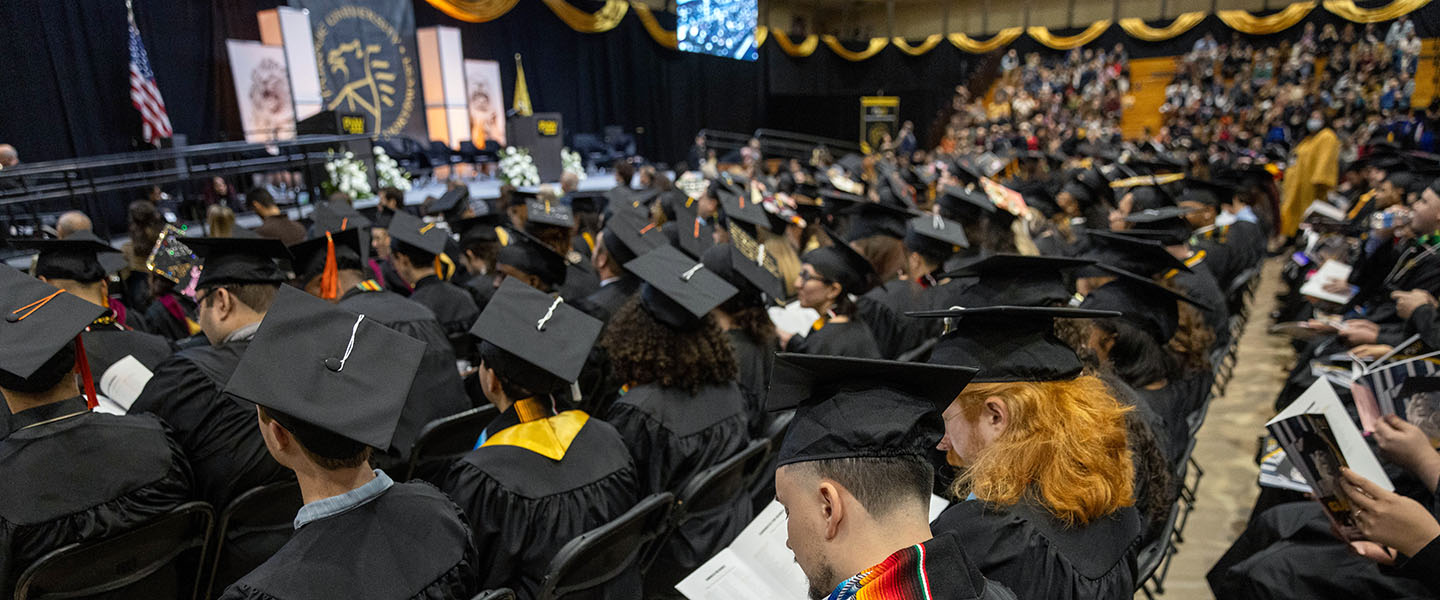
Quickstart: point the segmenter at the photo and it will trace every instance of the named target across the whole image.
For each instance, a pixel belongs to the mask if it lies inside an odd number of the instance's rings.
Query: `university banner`
[[[404,134],[418,140],[427,139],[420,89],[419,65],[415,42],[415,23],[411,2],[387,0],[291,0],[290,5],[309,10],[312,26],[321,89],[325,110],[367,114],[371,123],[371,133],[386,136]]]
[[[879,151],[889,139],[897,134],[899,128],[898,119],[899,98],[892,96],[865,96],[860,98],[861,104],[861,116],[860,141],[863,152],[867,154],[873,151]]]

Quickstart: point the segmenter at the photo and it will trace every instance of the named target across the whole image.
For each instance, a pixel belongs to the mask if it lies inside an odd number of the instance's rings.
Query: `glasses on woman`
[[[826,278],[819,274],[814,272],[802,270],[799,275],[802,284],[812,280],[820,282],[827,285],[833,282],[830,279]]]

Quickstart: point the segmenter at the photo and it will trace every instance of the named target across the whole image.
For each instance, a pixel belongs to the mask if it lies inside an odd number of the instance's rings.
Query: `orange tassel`
[[[335,247],[331,233],[327,232],[327,248],[326,261],[321,277],[321,298],[328,300],[333,300],[338,297],[338,267],[335,254]]]

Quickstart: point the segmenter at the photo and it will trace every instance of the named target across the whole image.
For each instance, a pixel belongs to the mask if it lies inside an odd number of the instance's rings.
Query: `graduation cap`
[[[58,355],[96,319],[108,312],[108,308],[92,303],[6,265],[0,264],[0,311],[4,318],[0,320],[0,373],[3,377],[5,387],[28,393],[42,393],[59,381],[59,376],[52,381],[26,381]],[[57,366],[67,370],[73,366],[79,366],[84,380],[87,399],[92,409],[96,404],[94,385],[81,347],[76,348],[75,357],[77,364]]]
[[[317,276],[321,277],[321,297],[328,300],[336,299],[340,292],[338,286],[338,270],[364,270],[364,256],[360,230],[348,229],[332,233],[328,231],[308,240],[290,246],[289,251],[294,258],[293,265],[297,281],[303,286]]]
[[[976,308],[954,308],[949,310],[906,312],[907,317],[951,319],[953,324],[932,349],[929,363],[979,367],[979,373],[972,379],[976,382],[1039,382],[1071,379],[1081,374],[1083,365],[1073,349],[1054,334],[1054,320],[1062,318],[1098,318],[1118,316],[1117,312],[1066,308],[1006,306],[993,306]]]
[[[661,192],[653,187],[640,190],[633,190],[629,192],[627,200],[630,207],[635,208],[647,207],[658,198]]]
[[[976,373],[972,368],[791,353],[776,354],[775,368],[767,399],[767,410],[795,409],[795,415],[777,452],[777,466],[809,461],[856,458],[928,457],[945,431],[938,407],[948,406]]]
[[[1194,202],[1217,209],[1221,204],[1229,203],[1235,191],[1234,187],[1226,182],[1214,180],[1186,179],[1184,183],[1184,189],[1176,202]]]
[[[471,244],[487,242],[503,242],[508,241],[508,233],[504,233],[504,224],[509,220],[499,213],[491,213],[485,215],[467,218],[450,223],[452,231],[459,235],[459,242],[462,248]]]
[[[936,200],[942,210],[956,220],[974,223],[982,217],[996,213],[998,209],[981,188],[977,187],[944,186],[937,195]]]
[[[373,225],[372,221],[350,206],[342,204],[325,202],[316,205],[310,216],[313,227],[316,231],[328,231],[332,232],[350,229],[360,229],[367,228]]]
[[[676,203],[674,207],[676,220],[665,224],[662,228],[662,232],[670,242],[683,251],[692,258],[698,259],[710,248],[714,245],[713,226],[698,216],[698,206],[688,206],[683,203]]]
[[[358,454],[357,444],[383,450],[388,449],[425,349],[425,344],[363,315],[358,315],[289,286],[282,288],[225,387],[226,393],[266,408],[267,413],[298,438],[305,448],[320,456],[337,460]]]
[[[1021,255],[1017,254],[995,254],[970,261],[954,271],[944,274],[945,278],[973,277],[978,280],[951,300],[963,306],[973,307],[1002,305],[1027,306],[1048,306],[1063,305],[1071,299],[1073,290],[1068,273],[1092,264],[1091,260],[1075,258]]]
[[[768,214],[761,202],[756,202],[745,192],[736,193],[722,186],[717,192],[720,208],[727,221],[734,221],[753,235],[760,229],[769,229],[771,225]]]
[[[955,159],[951,164],[951,169],[952,173],[967,183],[974,184],[978,184],[979,180],[986,176],[984,172],[977,166],[974,158],[962,156]]]
[[[753,257],[749,257],[733,244],[720,244],[712,247],[703,253],[701,261],[707,269],[715,273],[738,290],[737,297],[742,298],[748,306],[765,306],[783,297],[784,287],[778,276],[765,266],[764,245],[756,245],[760,252]]]
[[[396,213],[390,225],[389,233],[393,240],[400,242],[428,254],[437,256],[444,252],[448,235],[445,229],[438,227],[436,223],[427,223],[407,213]]]
[[[964,233],[963,226],[956,222],[945,219],[937,215],[915,217],[907,221],[904,242],[907,249],[928,256],[946,258],[970,246]]]
[[[545,293],[512,278],[507,278],[502,283],[489,303],[470,329],[470,334],[481,340],[480,353],[486,365],[526,390],[538,394],[551,393],[576,380],[603,326],[602,322],[569,305],[562,298]]]
[[[575,214],[588,213],[601,213],[606,203],[607,197],[601,192],[585,192],[575,191],[565,197],[569,202],[572,210]]]
[[[602,243],[607,251],[620,265],[628,262],[667,242],[660,228],[635,212],[622,212],[616,214],[607,220],[603,232]]]
[[[848,240],[853,241],[878,235],[899,239],[905,239],[907,230],[907,222],[916,214],[910,210],[888,203],[862,202],[847,210],[854,215],[848,233]]]
[[[101,256],[120,253],[119,251],[102,241],[90,231],[79,231],[64,239],[26,240],[11,240],[15,248],[39,250],[39,254],[37,258],[34,271],[35,275],[49,279],[66,279],[86,283],[96,282],[104,278],[108,270],[101,262]]]
[[[470,207],[468,186],[459,185],[450,188],[438,198],[432,201],[427,208],[427,214],[443,216],[446,220],[457,219]]]
[[[567,274],[567,262],[564,256],[555,251],[551,246],[527,232],[515,230],[506,230],[510,242],[498,250],[496,263],[508,265],[526,274],[537,277],[545,284],[554,288],[564,284]]]
[[[1105,264],[1135,273],[1147,275],[1157,275],[1173,270],[1190,271],[1188,266],[1169,252],[1163,242],[1124,235],[1114,232],[1095,230],[1085,230],[1091,245],[1090,250],[1085,253],[1085,257],[1101,264]],[[1106,276],[1110,273],[1091,267],[1085,267],[1078,275],[1082,277]]]
[[[1185,244],[1192,235],[1193,231],[1189,223],[1183,216],[1196,210],[1192,207],[1171,206],[1134,212],[1125,217],[1125,222],[1142,226],[1134,229],[1117,231],[1118,234],[1155,240],[1167,245]]]
[[[575,219],[571,208],[560,202],[536,198],[526,199],[527,215],[527,224],[531,226],[544,226],[566,228],[572,228],[575,224]]]
[[[1114,197],[1109,182],[1102,173],[1092,168],[1080,170],[1072,174],[1068,182],[1062,186],[1061,191],[1070,193],[1082,207],[1087,207],[1100,202],[1108,202]]]
[[[1091,291],[1080,304],[1079,308],[1095,310],[1106,310],[1119,312],[1121,317],[1135,324],[1140,329],[1151,335],[1159,345],[1165,345],[1179,329],[1179,314],[1177,302],[1186,302],[1204,309],[1202,304],[1182,294],[1155,283],[1152,279],[1113,267],[1105,265],[1096,266],[1116,275],[1116,279]]]
[[[203,261],[196,288],[229,284],[270,283],[283,283],[289,278],[276,262],[280,260],[290,261],[292,257],[282,242],[274,239],[252,238],[187,238],[184,243]]]
[[[377,210],[374,218],[371,224],[372,228],[388,229],[396,213],[404,211],[394,211],[386,210],[382,207]]]
[[[841,285],[843,293],[861,295],[876,285],[878,278],[873,266],[867,259],[841,240],[839,234],[826,227],[826,233],[834,243],[830,246],[821,247],[810,251],[800,258],[802,263],[810,264],[821,277]]]
[[[672,246],[665,244],[624,265],[626,269],[643,280],[640,292],[641,305],[658,321],[676,330],[690,330],[699,326],[708,312],[735,294],[738,290],[718,275],[706,269],[703,263],[695,262]]]

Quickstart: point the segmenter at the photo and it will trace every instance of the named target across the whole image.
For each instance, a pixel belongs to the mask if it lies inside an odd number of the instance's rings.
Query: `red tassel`
[[[76,349],[76,363],[79,369],[82,380],[88,408],[94,410],[98,405],[98,398],[95,389],[94,381],[85,351],[81,334],[75,337]]]
[[[335,253],[335,247],[332,235],[327,231],[327,252],[325,265],[321,277],[321,297],[327,300],[334,300],[338,295],[338,268]]]

